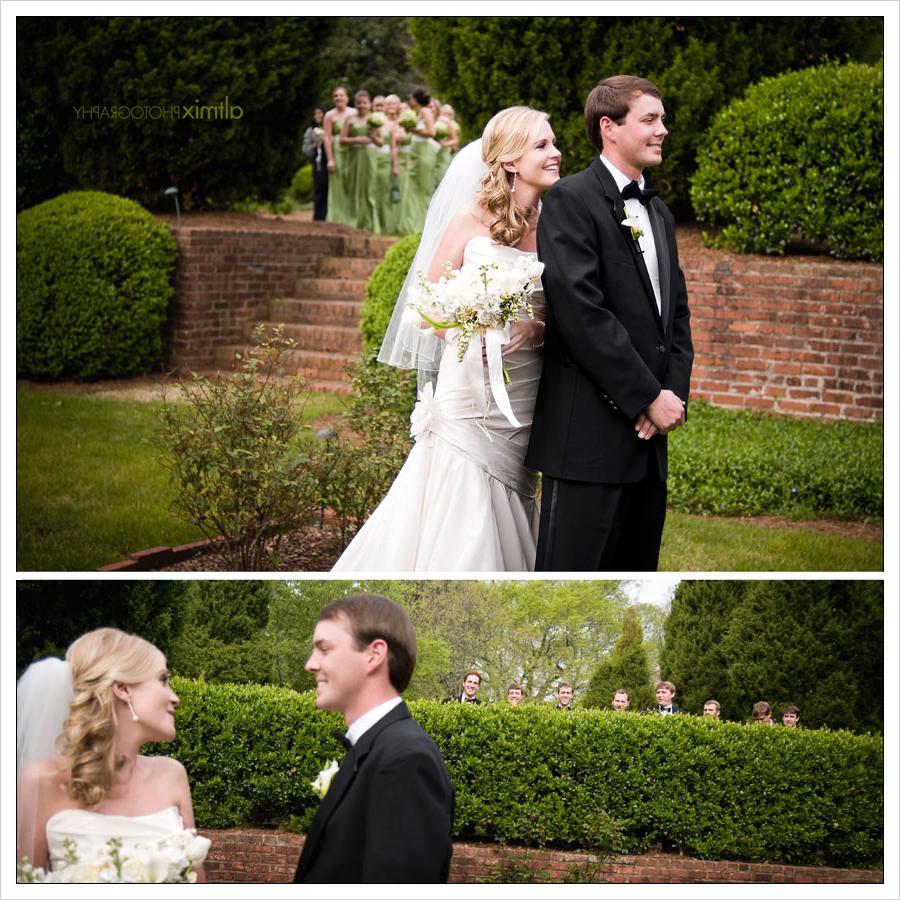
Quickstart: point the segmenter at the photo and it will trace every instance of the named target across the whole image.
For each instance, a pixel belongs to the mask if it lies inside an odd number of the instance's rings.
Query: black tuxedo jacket
[[[657,196],[647,206],[658,258],[662,310],[658,311],[651,282],[639,248],[622,222],[625,215],[624,202],[612,176],[598,156],[584,171],[563,179],[544,194],[537,238],[539,259],[546,265],[542,278],[547,310],[543,369],[525,465],[555,478],[583,482],[624,483],[640,481],[653,464],[663,480],[667,474],[667,447],[664,435],[645,441],[637,438],[633,423],[665,387],[687,402],[693,357],[686,287],[678,259],[673,216]]]
[[[330,786],[311,825],[302,850],[294,881],[313,883],[434,883],[447,881],[452,850],[451,831],[454,812],[454,795],[449,775],[435,743],[411,717],[405,703],[401,703],[367,731],[350,750]]]
[[[454,697],[448,698],[444,700],[444,704],[459,703],[464,705],[471,704],[481,704],[482,701],[476,697],[471,700],[463,701],[461,694]]]

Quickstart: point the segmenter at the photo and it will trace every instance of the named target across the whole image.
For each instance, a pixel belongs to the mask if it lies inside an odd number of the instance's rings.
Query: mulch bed
[[[339,531],[326,522],[323,526],[314,525],[306,527],[282,538],[279,550],[280,564],[263,570],[285,572],[329,572],[342,551]],[[223,559],[214,553],[206,553],[178,563],[156,569],[153,571],[170,572],[223,572],[232,571]]]

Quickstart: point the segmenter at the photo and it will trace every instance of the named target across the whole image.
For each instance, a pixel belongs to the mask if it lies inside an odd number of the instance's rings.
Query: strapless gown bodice
[[[534,565],[538,517],[536,494],[537,476],[523,467],[542,362],[540,352],[525,346],[502,358],[511,382],[505,387],[518,427],[511,424],[492,398],[487,368],[481,365],[481,340],[472,340],[462,363],[458,357],[458,345],[451,339],[444,348],[435,389],[427,385],[411,416],[411,432],[416,442],[390,490],[340,558],[332,571],[530,571]],[[493,243],[487,235],[471,239],[464,249],[464,265],[495,263],[500,266],[513,264],[525,251]],[[532,297],[536,313],[543,319],[540,294]]]
[[[136,816],[114,815],[79,809],[68,809],[58,812],[49,818],[46,825],[46,833],[50,865],[51,869],[59,868],[65,861],[67,854],[66,842],[73,842],[79,860],[87,860],[104,851],[108,840],[114,837],[122,839],[122,856],[127,857],[139,845],[158,842],[182,831],[184,827],[178,808],[174,805],[153,813]]]

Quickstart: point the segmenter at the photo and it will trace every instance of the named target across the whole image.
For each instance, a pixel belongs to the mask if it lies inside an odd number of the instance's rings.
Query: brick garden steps
[[[221,369],[231,369],[236,353],[243,353],[252,342],[251,333],[258,324],[264,324],[269,332],[279,325],[284,325],[284,335],[297,341],[297,349],[283,356],[285,374],[304,374],[312,389],[345,393],[348,389],[345,367],[355,362],[362,348],[359,323],[367,279],[396,239],[357,232],[344,233],[336,249],[317,256],[312,271],[295,279],[292,296],[276,296],[269,301],[268,318],[247,323],[245,334],[247,343],[243,346],[232,344],[217,349],[216,362]]]

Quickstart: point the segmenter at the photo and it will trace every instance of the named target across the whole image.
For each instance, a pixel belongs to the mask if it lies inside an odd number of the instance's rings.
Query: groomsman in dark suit
[[[481,682],[481,675],[477,671],[471,670],[463,677],[462,689],[461,693],[444,701],[446,703],[451,703],[456,702],[474,704],[481,704],[481,700],[476,696],[480,688]]]
[[[327,790],[307,835],[294,879],[298,883],[446,883],[452,851],[451,832],[454,810],[454,795],[449,775],[435,743],[412,718],[400,696],[412,676],[416,658],[415,630],[403,608],[379,595],[357,595],[339,599],[322,610],[313,635],[313,652],[305,666],[316,678],[316,707],[342,712],[349,729],[345,735],[338,733],[350,747]]]
[[[693,356],[686,286],[679,266],[674,219],[665,204],[645,187],[643,170],[661,164],[665,113],[659,90],[649,81],[631,76],[614,76],[597,85],[586,100],[585,117],[589,139],[600,154],[586,170],[562,179],[543,195],[537,238],[539,258],[545,263],[546,332],[543,368],[525,465],[544,473],[536,569],[540,571],[656,571],[666,508],[667,434],[684,423]]]

